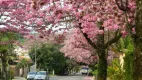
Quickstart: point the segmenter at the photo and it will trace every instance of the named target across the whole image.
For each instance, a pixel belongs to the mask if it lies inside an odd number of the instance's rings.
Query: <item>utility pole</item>
[[[37,49],[37,33],[35,29],[36,28],[33,28],[31,34],[34,35],[35,39],[34,44],[34,54],[33,52],[34,56],[34,66],[32,67],[33,69],[33,71],[37,71],[37,51],[36,53]]]

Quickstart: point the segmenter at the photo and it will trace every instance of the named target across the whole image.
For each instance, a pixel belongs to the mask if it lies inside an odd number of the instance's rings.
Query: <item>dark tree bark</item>
[[[137,5],[136,10],[136,20],[135,18],[136,23],[135,30],[136,28],[136,33],[134,39],[134,47],[135,45],[134,54],[134,67],[133,76],[133,80],[142,80],[142,0],[136,0],[136,7]]]
[[[6,61],[6,57],[3,53],[2,59],[1,57],[2,65],[2,76],[3,80],[7,80],[7,68],[6,70],[7,66],[7,63],[6,65],[7,59]]]
[[[104,38],[104,34],[98,35],[98,39],[97,37],[98,40],[97,45],[99,48],[98,50],[97,48],[98,58],[99,56],[98,70],[97,80],[106,80],[107,78],[107,58],[105,48]]]

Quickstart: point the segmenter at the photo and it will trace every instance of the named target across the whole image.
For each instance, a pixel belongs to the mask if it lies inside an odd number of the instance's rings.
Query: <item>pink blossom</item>
[[[131,9],[135,9],[136,7],[135,3],[134,2],[130,2],[132,3],[129,3],[128,7]]]
[[[33,14],[27,14],[26,17],[27,20],[32,18],[33,16]]]
[[[98,34],[104,34],[104,31],[102,30],[98,30]]]
[[[118,28],[120,27],[116,24],[114,24],[114,30],[120,29]]]
[[[61,12],[60,15],[59,13],[57,17],[59,20],[62,16]]]
[[[136,34],[135,28],[132,28],[133,35],[134,34]]]
[[[121,31],[123,37],[127,37],[126,36],[128,33],[125,31]]]
[[[44,24],[42,20],[40,20],[36,22],[38,26],[39,24],[40,26]]]
[[[45,13],[41,12],[39,14],[40,17],[44,17],[45,15]]]

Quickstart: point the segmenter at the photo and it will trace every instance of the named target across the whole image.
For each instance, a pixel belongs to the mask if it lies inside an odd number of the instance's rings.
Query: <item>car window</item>
[[[37,75],[46,75],[46,72],[38,72]]]
[[[28,74],[32,75],[36,74],[36,72],[29,72]]]

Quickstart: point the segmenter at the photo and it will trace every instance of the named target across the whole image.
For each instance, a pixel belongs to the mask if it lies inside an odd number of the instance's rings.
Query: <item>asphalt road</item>
[[[92,79],[84,79],[88,77],[87,76],[75,75],[73,76],[50,76],[49,80],[94,80]],[[27,80],[23,77],[14,77],[16,78],[11,80]]]
[[[53,76],[52,78],[51,76],[49,80],[84,80],[85,76]]]

